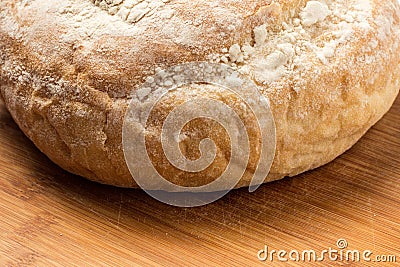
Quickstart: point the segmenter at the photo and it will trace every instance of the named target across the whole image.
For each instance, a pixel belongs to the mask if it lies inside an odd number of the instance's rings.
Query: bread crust
[[[294,47],[305,40],[315,48],[296,51],[291,64],[285,63],[283,71],[273,80],[260,73],[260,59],[266,59],[280,47],[276,40],[284,39],[281,34],[291,33],[284,28],[297,25],[309,1],[289,0],[263,1],[246,0],[240,1],[170,1],[139,19],[130,22],[110,13],[107,6],[102,10],[90,1],[73,0],[63,1],[38,0],[34,1],[2,0],[0,4],[0,25],[1,93],[11,114],[24,133],[52,160],[66,170],[98,182],[124,187],[137,187],[125,163],[122,145],[122,126],[130,95],[150,76],[158,70],[186,62],[212,61],[236,44],[243,48],[246,44],[254,50],[249,59],[234,62],[234,54],[227,62],[256,82],[270,102],[277,129],[277,151],[271,171],[265,182],[273,181],[288,176],[293,176],[328,163],[351,147],[389,110],[399,91],[400,63],[400,8],[396,0],[381,1],[371,0],[326,1],[332,13],[324,20],[307,27],[303,21],[304,37],[291,42]],[[347,18],[340,19],[333,13],[348,12],[336,6],[355,6],[356,2],[369,3],[370,11],[355,11],[365,15],[360,23]],[[209,182],[211,171],[197,176],[195,181],[176,175],[173,169],[167,171],[179,185],[193,186]],[[334,35],[343,19],[352,36],[339,42]],[[237,187],[249,185],[257,160],[255,156]],[[335,42],[334,56],[319,55],[317,50]],[[260,41],[255,29],[263,25],[269,37]],[[187,88],[207,95],[207,85]],[[166,102],[160,110],[165,112],[175,104]],[[214,167],[222,171],[227,163],[220,161]],[[183,100],[189,97],[183,92],[176,98]],[[221,140],[221,152],[227,151]],[[154,165],[162,164],[155,159]],[[257,133],[250,137],[257,138]]]

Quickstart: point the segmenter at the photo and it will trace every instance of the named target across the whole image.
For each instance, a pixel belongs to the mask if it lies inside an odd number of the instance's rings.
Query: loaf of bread
[[[41,151],[65,170],[102,183],[124,187],[137,187],[125,160],[122,138],[124,118],[131,99],[144,82],[156,74],[173,66],[194,62],[226,65],[256,84],[260,92],[269,102],[276,128],[276,147],[272,167],[264,182],[272,181],[288,176],[294,176],[330,162],[354,145],[389,109],[398,94],[400,86],[400,8],[397,0],[239,0],[179,0],[0,0],[0,89],[8,109],[19,126]],[[260,132],[245,107],[236,104],[240,102],[239,98],[212,84],[199,83],[185,85],[169,93],[153,110],[146,136],[148,155],[157,171],[173,183],[185,186],[197,186],[209,183],[221,175],[225,170],[232,152],[229,135],[217,122],[203,118],[194,120],[183,128],[184,136],[179,142],[183,154],[191,161],[201,157],[199,145],[204,138],[213,139],[215,146],[215,160],[205,169],[197,173],[181,170],[169,163],[162,150],[161,135],[163,121],[178,104],[199,97],[207,97],[235,107],[237,114],[249,128],[250,155],[245,173],[236,187],[248,186],[260,160]]]

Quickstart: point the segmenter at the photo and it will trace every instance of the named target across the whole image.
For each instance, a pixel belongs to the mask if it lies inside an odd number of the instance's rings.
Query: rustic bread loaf
[[[131,97],[145,80],[159,71],[182,63],[202,61],[227,64],[256,83],[262,94],[269,99],[276,126],[276,154],[267,182],[298,174],[330,162],[357,142],[390,108],[399,91],[400,63],[400,7],[396,0],[321,0],[317,1],[295,0],[244,0],[238,1],[176,0],[1,0],[0,5],[0,77],[1,93],[10,112],[24,133],[52,160],[66,170],[98,182],[125,187],[137,187],[125,163],[122,142],[122,129],[124,117]],[[155,167],[174,183],[187,186],[195,186],[208,183],[223,172],[229,159],[229,143],[223,130],[213,122],[198,120],[185,130],[194,137],[181,140],[187,157],[193,159],[199,156],[198,144],[200,139],[211,136],[217,147],[217,157],[212,165],[200,173],[185,173],[167,164],[161,154],[159,143],[160,128],[149,129],[149,154]],[[239,101],[233,96],[225,95],[210,85],[195,84],[181,88],[160,104],[152,120],[160,121],[176,104],[197,95],[204,95],[227,102]],[[258,143],[259,133],[255,131],[248,133],[253,145],[247,171],[237,187],[249,184],[259,157]],[[242,118],[246,113],[240,110]]]

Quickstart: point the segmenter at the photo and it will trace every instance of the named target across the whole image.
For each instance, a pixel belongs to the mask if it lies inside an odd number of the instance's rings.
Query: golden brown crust
[[[0,24],[1,92],[12,115],[26,135],[50,158],[66,170],[103,183],[127,187],[136,187],[126,165],[122,149],[122,125],[130,94],[149,76],[154,74],[157,68],[164,68],[186,62],[224,60],[223,49],[238,44],[240,48],[248,44],[254,51],[244,61],[234,62],[233,54],[227,63],[236,65],[238,70],[254,80],[270,100],[277,128],[277,152],[271,172],[266,181],[292,176],[328,163],[348,149],[374,124],[385,114],[398,94],[400,71],[400,10],[397,1],[360,0],[326,1],[332,13],[323,21],[293,31],[298,37],[291,41],[285,38],[293,32],[283,29],[297,24],[308,1],[291,0],[261,1],[170,1],[156,11],[135,22],[129,22],[101,10],[90,1],[26,1],[6,0],[0,2]],[[260,62],[278,50],[280,40],[300,50],[287,57],[282,71],[275,70],[273,79],[264,73]],[[194,184],[177,175],[174,182],[184,185],[197,185],[209,182],[210,172],[198,176]],[[372,6],[353,10],[356,19],[342,18],[356,2],[364,6],[368,2]],[[249,164],[249,169],[238,186],[249,185],[256,157]],[[269,37],[260,44],[254,29],[263,25]],[[207,86],[189,88],[201,94],[207,94]],[[226,162],[214,162],[216,169],[223,169]],[[220,140],[221,154],[228,153],[224,143]],[[334,56],[329,54],[328,45],[334,45]],[[174,103],[165,103],[165,113]],[[188,99],[184,92],[177,99]],[[257,139],[257,132],[250,136]],[[338,37],[338,27],[342,27]],[[194,146],[188,141],[187,146]]]

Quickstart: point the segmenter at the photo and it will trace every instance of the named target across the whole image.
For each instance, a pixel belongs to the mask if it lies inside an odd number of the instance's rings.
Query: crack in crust
[[[170,0],[91,0],[95,5],[108,12],[110,15],[117,16],[124,21],[131,23],[135,23],[139,21],[146,16],[154,14],[161,7],[165,6]]]

